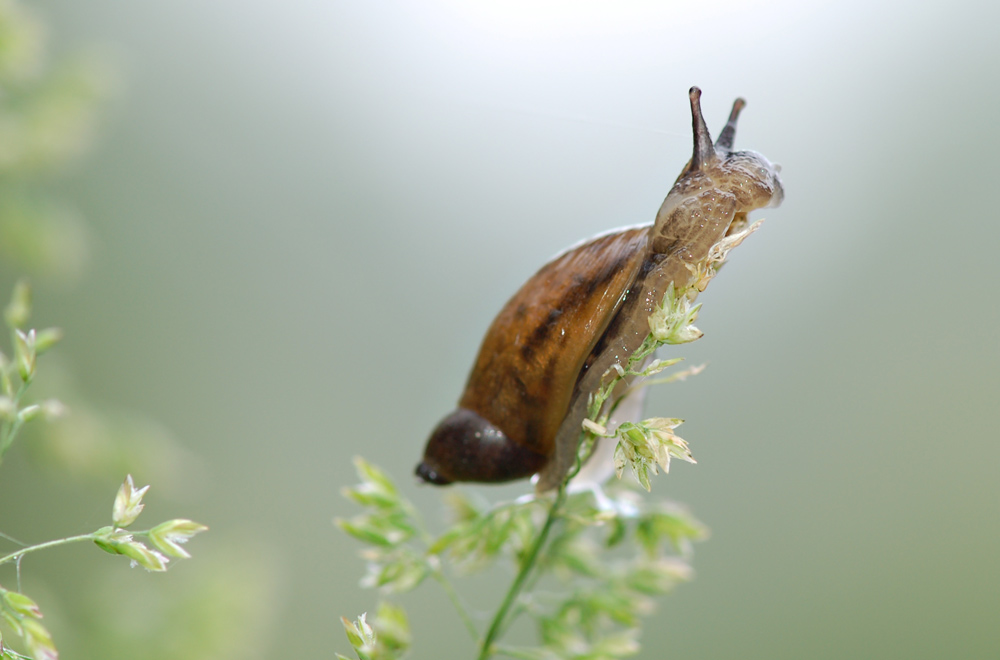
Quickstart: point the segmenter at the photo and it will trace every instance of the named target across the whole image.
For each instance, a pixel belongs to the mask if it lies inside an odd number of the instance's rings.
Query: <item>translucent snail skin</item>
[[[698,285],[698,265],[705,262],[714,244],[745,227],[749,211],[780,204],[784,195],[777,168],[757,152],[732,150],[738,116],[746,102],[736,99],[728,121],[714,145],[700,109],[701,90],[693,86],[689,92],[694,138],[693,156],[673,185],[652,224],[614,230],[577,245],[556,256],[527,281],[504,306],[487,331],[456,410],[444,418],[432,432],[416,474],[429,483],[441,485],[459,481],[504,482],[539,474],[538,491],[558,487],[574,463],[589,395],[598,388],[605,373],[616,364],[624,366],[649,333],[648,318],[671,284],[679,291]]]

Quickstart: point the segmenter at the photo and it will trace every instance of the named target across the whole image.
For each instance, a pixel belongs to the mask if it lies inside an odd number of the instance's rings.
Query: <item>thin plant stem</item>
[[[7,534],[0,532],[0,538],[4,539],[19,546],[25,547],[29,545],[18,540]]]
[[[47,548],[54,547],[80,541],[93,540],[95,536],[94,532],[86,534],[59,539],[32,546],[26,547],[6,555],[0,557],[0,565],[16,559],[26,554]]]
[[[456,590],[450,581],[440,568],[432,572],[433,577],[437,580],[458,613],[463,623],[473,640],[479,640],[479,632],[469,614],[463,605]]]
[[[23,420],[18,415],[12,420],[6,420],[0,423],[0,463],[2,463],[3,456],[12,443],[23,424]],[[16,412],[21,399],[30,384],[30,380],[21,383],[11,400],[15,411]]]
[[[431,566],[431,574],[445,592],[473,640],[479,640],[479,632],[464,606],[456,590],[441,568],[440,564]],[[433,545],[433,539],[427,529],[420,512],[408,500],[402,499],[401,505],[404,511],[415,521],[421,540],[428,549]]]
[[[538,557],[545,543],[554,524],[559,517],[561,507],[565,500],[566,490],[565,482],[560,486],[540,533],[536,538],[517,575],[493,619],[486,635],[483,639],[478,660],[487,660],[493,653],[493,644],[505,627],[507,616],[511,608],[531,573],[536,566]]]

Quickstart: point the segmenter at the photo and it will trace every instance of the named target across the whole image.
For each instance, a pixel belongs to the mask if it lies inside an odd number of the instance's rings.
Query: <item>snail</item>
[[[689,92],[694,138],[693,156],[673,185],[652,224],[617,229],[582,242],[555,256],[524,284],[504,306],[487,331],[456,410],[444,418],[432,432],[416,474],[427,482],[440,485],[463,481],[500,483],[539,474],[538,492],[558,487],[574,463],[590,394],[600,386],[603,376],[616,364],[624,366],[649,333],[648,317],[672,283],[678,292],[697,283],[697,267],[719,241],[745,227],[749,211],[780,204],[784,194],[776,166],[758,153],[732,150],[737,119],[746,102],[737,98],[727,122],[714,145],[700,109],[701,90],[693,86]]]

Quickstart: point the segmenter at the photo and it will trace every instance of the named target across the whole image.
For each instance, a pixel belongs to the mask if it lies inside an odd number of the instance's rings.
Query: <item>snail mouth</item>
[[[736,213],[729,227],[726,232],[725,236],[728,237],[742,231],[749,224],[747,212],[740,211]]]
[[[447,485],[452,483],[452,481],[448,479],[429,466],[428,466],[426,462],[421,462],[417,467],[414,473],[425,482],[437,485]]]
[[[780,206],[784,199],[784,195],[785,195],[783,186],[777,176],[775,176],[775,190],[768,205],[768,207],[774,208]],[[776,166],[779,172],[780,170],[780,166]]]

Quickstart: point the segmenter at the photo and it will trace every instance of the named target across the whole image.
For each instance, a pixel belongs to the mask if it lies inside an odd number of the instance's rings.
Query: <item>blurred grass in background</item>
[[[432,520],[439,494],[406,481],[431,426],[454,405],[482,333],[507,297],[555,251],[600,230],[650,220],[691,149],[685,90],[698,83],[710,125],[717,131],[735,95],[749,99],[736,142],[781,163],[788,196],[701,297],[704,339],[683,352],[691,363],[710,362],[704,375],[651,396],[649,413],[682,417],[699,465],[675,469],[653,489],[687,503],[714,534],[695,554],[696,580],[669,597],[644,637],[643,658],[996,657],[1000,540],[1000,451],[993,414],[1000,381],[998,279],[989,253],[999,237],[995,214],[999,43],[992,35],[1000,10],[986,2],[862,3],[707,2],[703,3],[496,3],[148,2],[44,0],[31,7],[50,29],[50,64],[3,77],[27,101],[65,74],[51,126],[65,126],[66,142],[25,159],[28,131],[0,121],[0,158],[5,187],[0,238],[0,292],[22,272],[38,272],[36,318],[67,331],[43,382],[71,405],[66,425],[15,448],[0,471],[0,528],[21,540],[38,541],[106,517],[106,494],[126,467],[163,497],[149,506],[174,507],[211,527],[195,557],[163,580],[68,549],[25,565],[48,617],[66,657],[130,657],[167,629],[173,637],[160,658],[205,650],[205,657],[326,657],[345,648],[337,618],[371,609],[376,599],[356,586],[363,569],[353,542],[334,531],[330,517],[354,513],[337,492],[353,480],[350,457],[358,452],[388,468]],[[409,601],[418,657],[459,657],[443,596],[426,589]],[[113,50],[122,84],[80,72],[76,51],[92,43]],[[106,96],[91,155],[76,158],[94,100]],[[98,627],[84,614],[119,582],[117,610]],[[489,610],[503,587],[500,580],[476,582],[473,604]],[[50,237],[35,249],[16,226]],[[524,491],[513,486],[485,492],[494,498]]]
[[[91,140],[95,108],[108,86],[109,73],[106,66],[83,55],[63,59],[55,66],[46,61],[46,30],[33,14],[15,1],[0,3],[0,87],[3,95],[0,107],[0,251],[5,271],[27,270],[65,281],[79,276],[87,256],[86,230],[72,208],[59,202],[46,186],[68,161],[79,155]]]
[[[140,648],[142,658],[181,658],[260,657],[268,635],[269,597],[275,586],[261,558],[266,549],[246,535],[236,556],[224,556],[236,546],[236,538],[222,539],[193,570],[177,569],[173,580],[159,581],[142,571],[128,571],[99,557],[93,547],[55,550],[4,568],[3,582],[11,589],[23,585],[44,607],[46,623],[64,657],[132,658]],[[85,278],[91,230],[72,204],[56,191],[65,168],[80,159],[92,140],[97,116],[113,85],[113,64],[93,53],[75,53],[50,62],[46,28],[34,11],[14,1],[0,2],[0,279],[8,290],[15,276],[26,274],[42,283],[42,295],[55,290],[72,294]],[[124,474],[137,471],[157,485],[158,499],[174,505],[191,498],[192,474],[199,462],[159,425],[138,413],[112,410],[88,398],[86,382],[95,374],[76,374],[65,362],[46,356],[30,399],[57,397],[70,406],[73,414],[51,423],[29,425],[0,481],[0,532],[35,542],[77,533],[107,520],[111,493]],[[5,539],[3,553],[17,549]],[[60,323],[57,309],[49,320]]]

